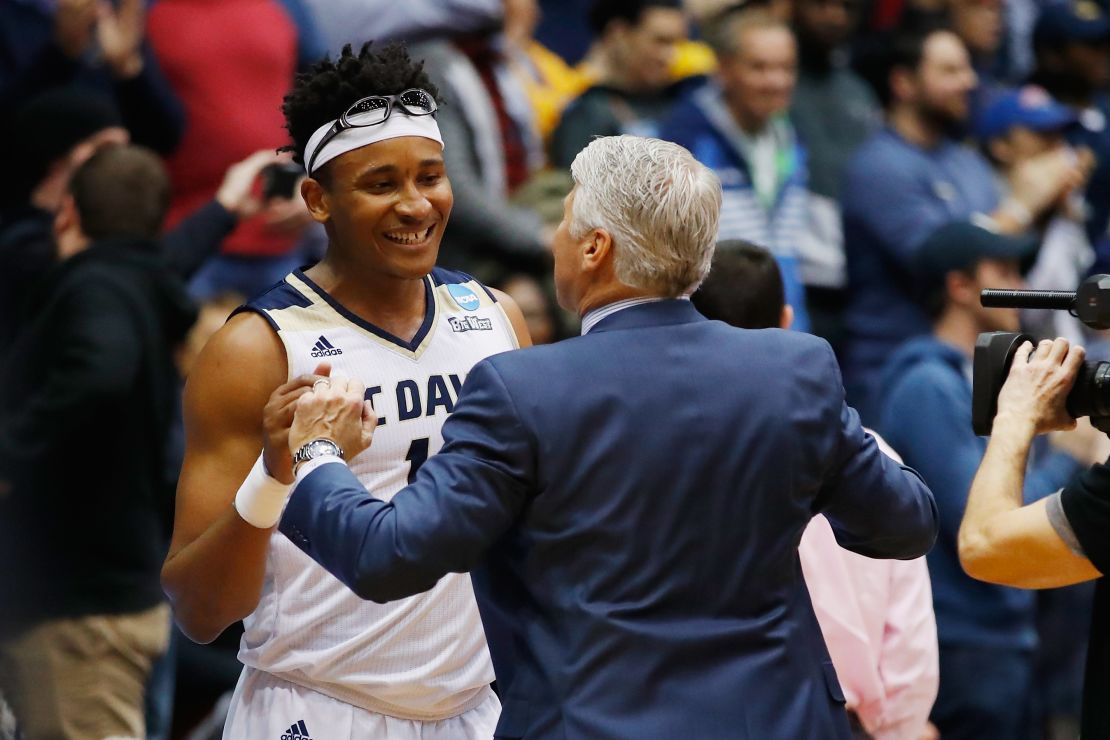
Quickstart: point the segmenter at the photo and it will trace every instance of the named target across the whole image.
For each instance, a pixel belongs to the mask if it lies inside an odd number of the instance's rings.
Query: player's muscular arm
[[[286,354],[279,339],[259,315],[245,314],[235,317],[216,334],[201,353],[185,388],[186,453],[178,487],[174,529],[169,553],[162,570],[162,585],[174,607],[177,621],[184,633],[197,642],[211,642],[228,626],[250,614],[257,605],[261,593],[271,529],[258,529],[242,519],[232,505],[235,495],[263,448],[263,414],[272,392],[287,380]],[[275,476],[290,481],[289,469],[273,472]]]
[[[520,308],[508,294],[496,289],[490,289],[501,305],[511,324],[516,335],[518,344],[520,348],[532,347],[532,342],[526,320]]]

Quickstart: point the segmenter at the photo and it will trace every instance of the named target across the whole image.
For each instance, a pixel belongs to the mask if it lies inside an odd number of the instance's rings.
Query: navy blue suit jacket
[[[796,546],[807,523],[819,511],[829,517],[841,545],[868,556],[899,558],[921,557],[933,544],[938,521],[933,496],[916,474],[884,456],[847,405],[833,352],[820,338],[778,330],[744,331],[704,319],[688,301],[667,301],[628,308],[603,320],[586,337],[490,357],[473,368],[443,429],[444,447],[421,467],[414,483],[386,503],[372,498],[343,464],[324,465],[307,475],[294,491],[281,523],[282,532],[362,597],[383,602],[425,591],[447,572],[471,572],[504,704],[497,738],[735,738],[849,738],[843,699],[802,579]]]

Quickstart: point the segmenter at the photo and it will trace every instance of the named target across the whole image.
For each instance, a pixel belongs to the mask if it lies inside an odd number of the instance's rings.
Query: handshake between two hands
[[[1110,451],[1110,440],[1085,418],[1078,422],[1066,410],[1067,397],[1075,382],[1085,358],[1085,351],[1080,345],[1072,345],[1065,339],[1039,341],[1036,347],[1027,341],[1016,351],[1008,376],[998,396],[994,433],[1013,434],[1029,438],[1042,433],[1052,432],[1051,443],[1086,465],[1104,461]]]
[[[331,373],[329,363],[321,363],[311,375],[300,376],[278,387],[271,396],[263,412],[264,446],[264,463],[269,474],[280,482],[289,484],[294,481],[292,455],[308,442],[322,438],[328,439],[338,445],[348,461],[370,446],[378,418],[370,402],[365,399],[365,386],[359,381]]]

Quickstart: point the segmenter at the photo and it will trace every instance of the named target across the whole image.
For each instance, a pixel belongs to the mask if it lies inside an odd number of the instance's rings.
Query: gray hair
[[[616,278],[629,286],[673,297],[694,292],[707,275],[715,248],[721,203],[721,187],[718,177],[680,145],[656,139],[624,135],[595,139],[575,157],[570,169],[577,188],[573,199],[569,232],[574,239],[581,239],[592,229],[603,229],[613,237]]]

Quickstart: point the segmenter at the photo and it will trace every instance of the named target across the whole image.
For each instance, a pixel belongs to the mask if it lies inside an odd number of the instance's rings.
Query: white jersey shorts
[[[247,667],[243,672],[237,685],[223,733],[224,740],[491,740],[501,711],[500,702],[492,690],[487,688],[485,698],[473,708],[454,717],[436,721],[407,720],[371,712],[276,677],[269,673]]]

